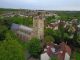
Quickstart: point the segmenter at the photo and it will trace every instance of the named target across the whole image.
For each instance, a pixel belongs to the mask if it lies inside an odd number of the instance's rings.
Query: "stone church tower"
[[[41,40],[45,39],[44,38],[44,18],[41,16],[35,16],[37,17],[33,17],[33,25],[34,37],[36,37],[40,39]]]

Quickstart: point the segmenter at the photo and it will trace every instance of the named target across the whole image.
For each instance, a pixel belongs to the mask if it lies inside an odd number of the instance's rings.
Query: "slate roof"
[[[22,30],[26,32],[32,32],[33,31],[32,28],[30,28],[26,26],[13,23],[11,27],[12,30]]]

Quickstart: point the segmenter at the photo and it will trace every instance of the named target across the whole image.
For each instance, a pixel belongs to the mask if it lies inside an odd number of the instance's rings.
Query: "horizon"
[[[80,11],[80,2],[79,4],[80,1],[78,0],[38,0],[40,1],[36,0],[14,0],[16,1],[12,0],[1,0],[0,3],[0,8],[6,8],[19,9],[24,9],[37,10],[49,10],[62,11]]]
[[[80,10],[51,10],[43,9],[45,10],[39,9],[33,9],[21,8],[0,8],[1,9],[13,9],[17,10],[18,9],[29,10],[37,10],[48,11],[71,11],[74,12],[72,11],[80,12]]]

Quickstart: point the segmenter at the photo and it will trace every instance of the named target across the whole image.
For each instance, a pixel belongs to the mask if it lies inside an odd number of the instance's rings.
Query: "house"
[[[58,59],[61,60],[70,60],[71,52],[71,50],[69,46],[63,42],[61,43],[60,43],[59,47],[60,45],[60,50],[58,52],[60,53],[57,53]],[[62,54],[61,52],[62,50]]]
[[[50,58],[46,52],[43,54],[41,54],[41,60],[50,60]]]
[[[71,52],[71,50],[69,46],[63,42],[58,45],[52,45],[54,44],[47,45],[45,49],[44,48],[44,52],[45,53],[41,54],[41,59],[43,60],[43,56],[45,58],[48,58],[43,55],[45,55],[47,56],[48,55],[49,56],[48,59],[46,60],[49,60],[52,56],[54,58],[55,55],[57,58],[57,60],[70,60]],[[46,53],[47,53],[48,54],[46,54]]]
[[[54,30],[58,30],[58,26],[60,21],[59,20],[53,23],[51,23],[45,28],[49,28]]]
[[[54,30],[58,30],[59,25],[62,24],[63,24],[65,29],[66,25],[65,21],[61,21],[59,20],[53,23],[51,23],[45,28],[49,28]]]
[[[80,24],[76,26],[78,27],[78,30],[79,34],[80,32]]]

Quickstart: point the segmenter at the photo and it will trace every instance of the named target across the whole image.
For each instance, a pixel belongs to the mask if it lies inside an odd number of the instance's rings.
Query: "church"
[[[21,40],[25,40],[23,41],[29,40],[34,37],[39,38],[37,39],[43,40],[44,38],[44,18],[41,16],[37,16],[33,17],[33,27],[30,27],[23,25],[13,23],[11,27],[11,29],[14,33],[15,31],[15,33]]]

